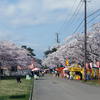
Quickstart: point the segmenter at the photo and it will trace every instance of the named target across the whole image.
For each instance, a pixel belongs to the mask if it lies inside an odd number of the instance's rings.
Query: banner
[[[88,63],[85,64],[86,69],[90,69],[88,67]]]
[[[100,62],[98,61],[96,62],[97,68],[100,68]]]
[[[93,67],[93,63],[89,63],[91,70]]]

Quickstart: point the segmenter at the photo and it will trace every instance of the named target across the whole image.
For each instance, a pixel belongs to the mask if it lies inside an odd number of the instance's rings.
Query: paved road
[[[33,100],[100,100],[100,87],[98,86],[94,86],[78,82],[74,81],[67,80],[63,78],[55,77],[53,77],[53,76],[49,74],[45,74],[45,76],[44,77],[40,77],[40,79],[39,80],[35,80],[34,87],[34,93],[33,97],[34,96]]]

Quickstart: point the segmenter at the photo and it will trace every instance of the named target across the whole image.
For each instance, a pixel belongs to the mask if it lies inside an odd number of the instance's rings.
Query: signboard
[[[82,68],[69,68],[69,71],[82,71]]]

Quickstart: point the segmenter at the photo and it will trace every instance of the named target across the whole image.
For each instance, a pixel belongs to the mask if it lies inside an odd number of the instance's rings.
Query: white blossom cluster
[[[17,46],[16,44],[12,43],[12,41],[4,41],[0,40],[0,61],[3,67],[4,65],[7,66],[25,66],[31,64],[31,58],[28,56],[26,55],[30,53],[25,49]]]
[[[77,33],[73,35],[68,37],[64,40],[64,45],[57,49],[57,51],[53,53],[48,55],[46,59],[42,62],[42,65],[46,66],[45,65],[49,66],[52,65],[54,67],[56,67],[61,64],[63,59],[68,59],[70,65],[75,63],[79,63],[80,65],[84,65],[84,33],[82,34]],[[100,61],[100,22],[96,24],[93,24],[90,28],[90,29],[87,33],[87,63],[91,62]]]

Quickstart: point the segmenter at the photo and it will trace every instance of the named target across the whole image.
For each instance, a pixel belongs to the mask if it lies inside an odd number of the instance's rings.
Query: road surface
[[[89,85],[84,83],[82,83],[75,81],[71,81],[64,78],[54,77],[53,76],[49,74],[45,74],[44,77],[40,77],[40,79],[39,80],[35,80],[34,85],[34,91],[33,100],[100,100],[100,87],[98,86]]]

